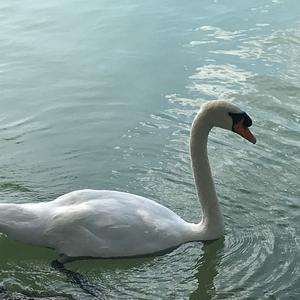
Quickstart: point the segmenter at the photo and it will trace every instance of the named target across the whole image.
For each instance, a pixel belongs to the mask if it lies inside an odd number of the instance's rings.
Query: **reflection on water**
[[[255,75],[250,72],[240,69],[233,65],[217,65],[209,64],[203,66],[196,69],[196,73],[190,77],[192,80],[192,85],[188,87],[193,91],[203,93],[206,95],[215,99],[222,98],[228,100],[233,97],[235,93],[244,94],[248,94],[254,87],[249,84],[248,80]]]
[[[190,299],[194,300],[199,299],[209,299],[213,298],[216,294],[216,289],[214,281],[216,276],[218,273],[218,268],[220,261],[222,257],[222,251],[224,248],[224,239],[219,239],[221,240],[210,242],[205,242],[203,246],[203,254],[199,258],[196,265],[195,270],[196,270],[195,277],[198,282],[198,286],[196,290],[190,294]]]

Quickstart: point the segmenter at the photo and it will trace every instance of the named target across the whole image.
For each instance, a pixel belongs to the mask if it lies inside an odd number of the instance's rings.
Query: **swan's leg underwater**
[[[52,267],[56,270],[65,275],[70,282],[76,284],[85,292],[90,295],[95,297],[100,300],[106,300],[107,298],[99,288],[99,286],[97,286],[91,283],[86,279],[83,276],[83,275],[77,272],[72,271],[65,268],[64,263],[69,262],[76,260],[76,259],[69,257],[65,255],[60,255],[59,258],[51,262],[51,267]]]
[[[59,256],[57,260],[59,262],[62,264],[64,264],[68,262],[71,262],[77,259],[68,256],[64,254],[59,254]]]

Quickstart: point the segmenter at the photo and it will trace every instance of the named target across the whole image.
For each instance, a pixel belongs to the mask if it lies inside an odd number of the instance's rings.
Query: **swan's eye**
[[[229,115],[232,119],[232,131],[238,134],[247,140],[253,143],[254,144],[256,143],[256,139],[249,129],[249,128],[252,124],[252,121],[250,117],[244,112],[240,113],[229,113]]]
[[[243,120],[243,127],[246,128],[251,127],[252,123],[252,121],[248,114],[244,112],[240,113],[228,113],[230,117],[231,117],[233,122],[232,126],[232,130],[235,131],[234,128],[234,126],[242,120]]]

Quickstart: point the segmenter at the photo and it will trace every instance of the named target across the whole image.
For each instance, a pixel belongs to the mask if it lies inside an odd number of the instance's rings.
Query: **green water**
[[[83,274],[99,293],[109,299],[300,299],[300,225],[299,184],[300,170],[300,2],[296,0],[250,1],[119,1],[62,1],[10,1],[0,2],[0,202],[34,202],[51,200],[69,191],[82,188],[111,189],[140,194],[166,205],[188,221],[197,222],[200,218],[199,206],[196,199],[188,153],[189,126],[200,105],[209,99],[226,99],[243,108],[254,120],[253,130],[259,142],[254,146],[227,131],[215,130],[210,136],[209,153],[217,190],[225,220],[226,230],[225,238],[208,244],[198,243],[186,244],[163,256],[134,259],[81,261],[66,265],[70,269]],[[52,250],[24,245],[0,236],[0,284],[12,291],[62,292],[76,299],[94,299],[49,266],[56,255]]]

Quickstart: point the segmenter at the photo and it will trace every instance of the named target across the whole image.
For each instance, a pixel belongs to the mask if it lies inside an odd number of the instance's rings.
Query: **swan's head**
[[[225,101],[219,100],[211,101],[204,104],[201,108],[200,114],[203,114],[212,127],[214,126],[230,130],[238,134],[249,141],[254,144],[256,143],[256,139],[249,129],[252,125],[252,121],[248,114],[240,109],[236,106],[231,103]]]

